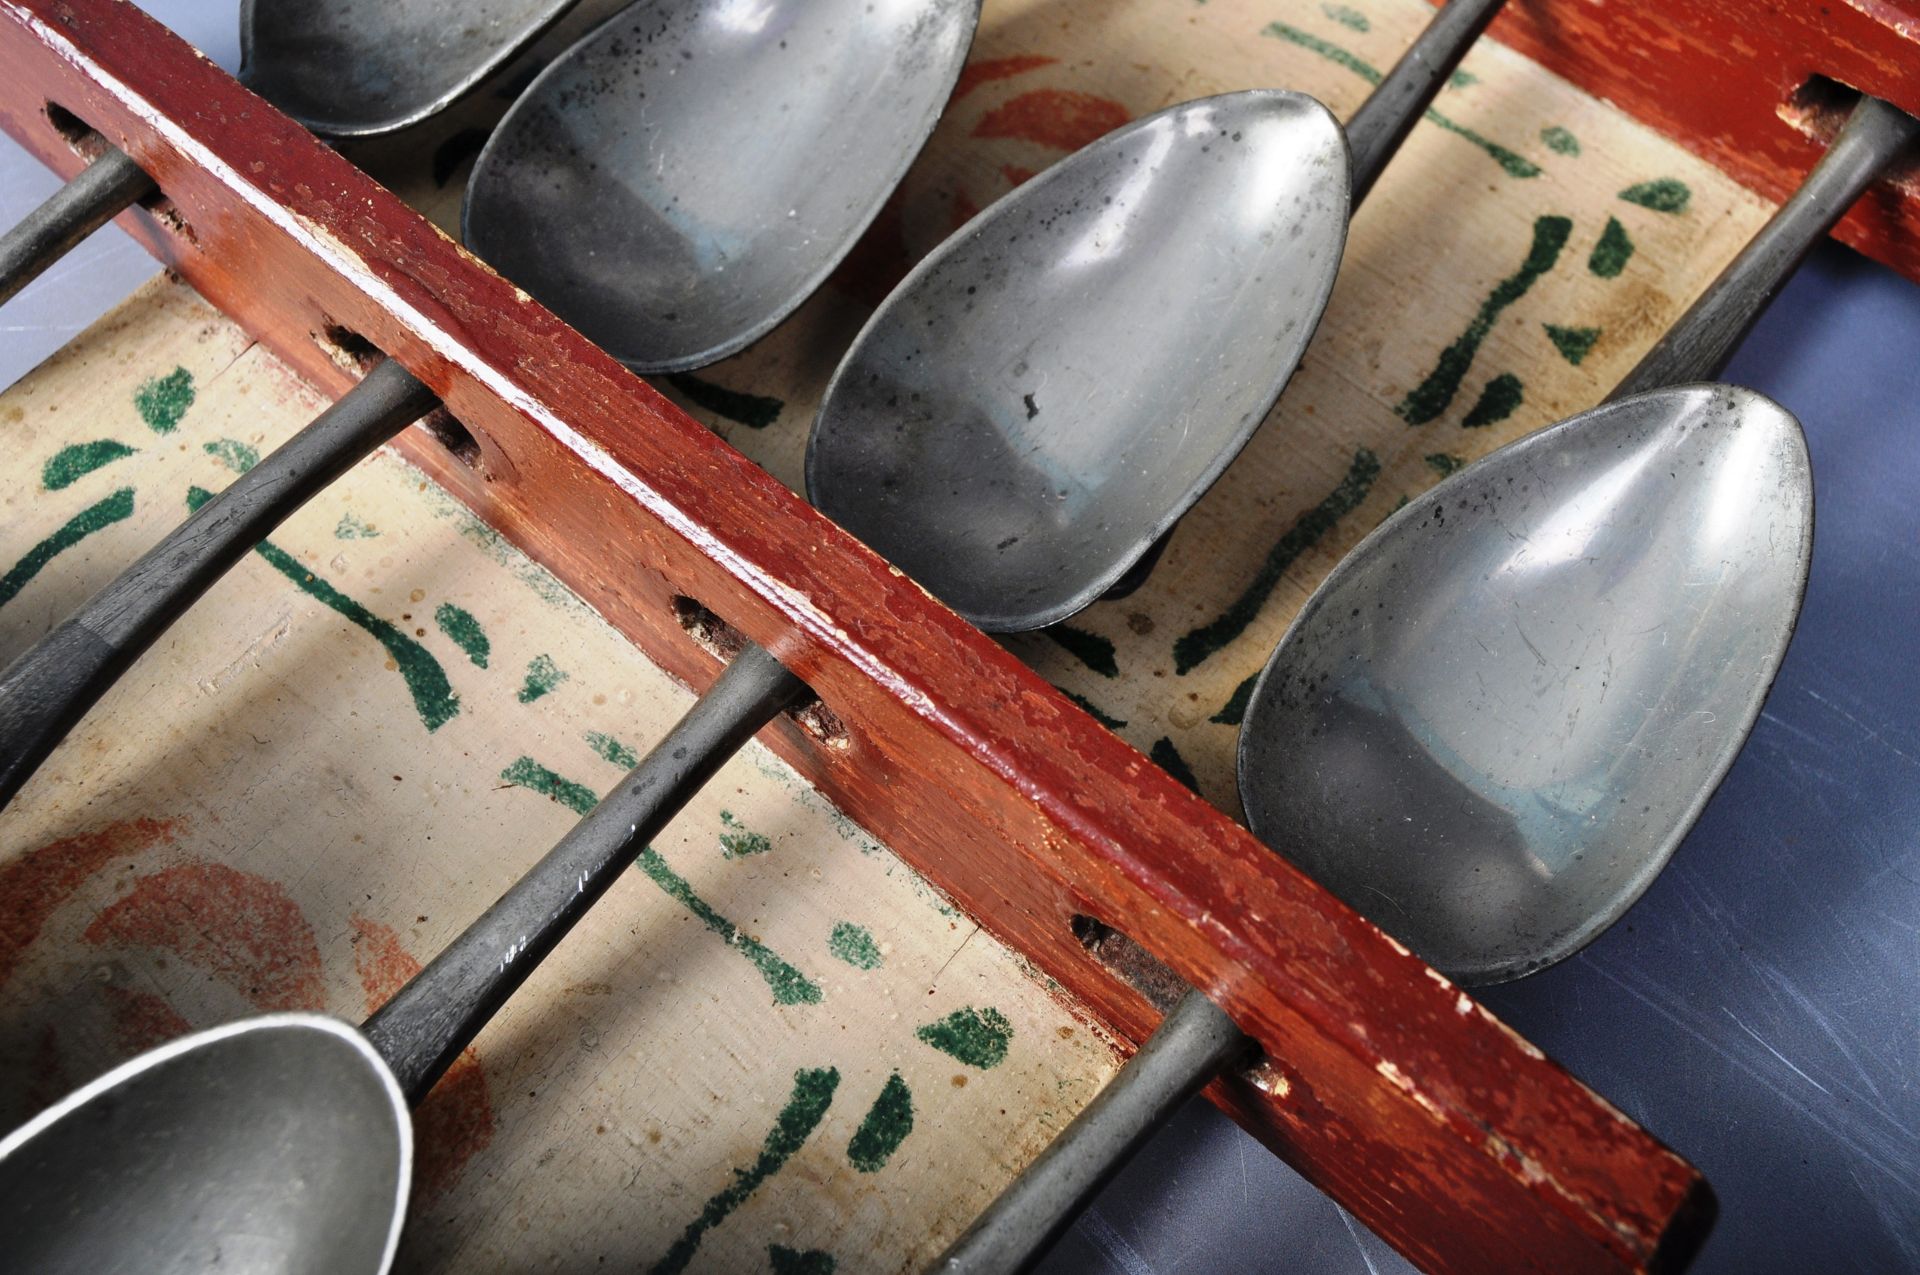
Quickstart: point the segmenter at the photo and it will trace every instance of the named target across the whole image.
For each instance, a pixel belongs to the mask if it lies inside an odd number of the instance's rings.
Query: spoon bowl
[[[318,135],[336,137],[370,136],[395,131],[434,115],[506,64],[568,10],[577,0],[245,0],[241,13],[242,81]]]
[[[7,1265],[13,1269],[76,1275],[119,1269],[182,1273],[215,1270],[285,1273],[384,1272],[394,1257],[411,1176],[412,1124],[392,1072],[358,1031],[320,1014],[280,1014],[248,1019],[177,1040],[115,1068],[0,1141],[0,1232],[7,1236]]]
[[[1619,917],[1657,876],[1729,768],[1758,715],[1793,631],[1811,560],[1812,483],[1804,440],[1795,417],[1759,394],[1725,385],[1691,385],[1622,399],[1550,427],[1497,452],[1400,509],[1347,556],[1308,601],[1263,671],[1249,701],[1238,754],[1240,789],[1252,831],[1448,976],[1467,985],[1512,980],[1571,955]]]
[[[870,319],[829,385],[807,452],[807,487],[814,504],[985,631],[1036,629],[1069,616],[1111,588],[1205,491],[1252,435],[1288,381],[1322,315],[1344,247],[1348,214],[1348,154],[1340,126],[1319,102],[1298,93],[1257,90],[1183,103],[1116,130],[1003,197],[924,260]]]
[[[464,213],[467,245],[623,362],[640,372],[670,372],[708,364],[746,347],[798,307],[851,250],[929,138],[960,73],[977,24],[981,0],[660,0],[627,8],[583,38],[539,77],[502,122],[476,164]]]

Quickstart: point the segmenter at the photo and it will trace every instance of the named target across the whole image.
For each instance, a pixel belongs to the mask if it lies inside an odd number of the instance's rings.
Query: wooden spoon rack
[[[353,383],[351,350],[364,341],[403,363],[448,404],[436,428],[409,430],[398,449],[586,600],[669,673],[699,687],[716,671],[713,617],[769,649],[817,690],[823,706],[769,729],[765,741],[831,800],[1128,1041],[1144,1040],[1160,1014],[1148,994],[1081,942],[1087,917],[1125,934],[1224,1007],[1265,1046],[1268,1062],[1208,1095],[1322,1189],[1422,1266],[1439,1272],[1655,1270],[1686,1259],[1712,1218],[1711,1192],[1695,1170],[1455,988],[1089,717],[1086,713],[348,163],[123,0],[2,0],[0,124],[64,176],[85,162],[75,118],[136,157],[166,197],[121,221],[155,255],[316,385],[337,394]],[[1920,111],[1920,64],[1910,36],[1920,8],[1887,0],[1836,3],[1831,24],[1761,6],[1631,3],[1603,6],[1519,3],[1494,31],[1777,196],[1817,149],[1775,130],[1751,145],[1752,114],[1801,107],[1817,133],[1818,96],[1795,95],[1817,70]],[[1850,240],[1920,278],[1920,215],[1910,199],[1869,206],[1846,224]]]

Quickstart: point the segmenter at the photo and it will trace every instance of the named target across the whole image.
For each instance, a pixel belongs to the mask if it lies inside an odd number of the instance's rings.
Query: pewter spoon
[[[657,0],[600,28],[564,54],[542,80],[533,111],[544,127],[571,126],[583,138],[571,161],[611,186],[625,179],[661,207],[660,225],[647,235],[605,237],[606,225],[577,227],[597,243],[609,288],[639,298],[603,308],[608,293],[553,295],[563,319],[601,325],[663,299],[650,280],[671,279],[679,320],[619,343],[616,353],[643,366],[678,366],[743,345],[793,308],[849,252],[931,132],[960,72],[977,19],[980,0],[766,0],[745,9],[735,0]],[[0,807],[4,805],[120,674],[218,578],[307,500],[436,404],[434,394],[397,364],[387,360],[293,438],[221,493],[0,674]],[[542,155],[515,145],[493,153],[475,174],[466,196],[489,243],[501,244],[508,216],[536,208],[492,192],[536,189],[553,177]],[[635,70],[665,69],[648,83],[646,113],[639,123],[591,121],[601,110],[623,117],[636,103],[623,93],[583,94],[565,117],[550,114],[577,69],[596,79],[633,23],[631,39],[653,42]],[[780,163],[704,147],[706,138],[750,133],[764,124],[759,103],[781,101],[806,99],[808,128],[784,137]],[[553,244],[577,229],[564,218],[521,227],[523,240]],[[781,215],[741,221],[735,209],[752,201],[757,176],[760,204]],[[720,268],[758,283],[744,293],[718,278]],[[699,270],[716,270],[712,290],[692,286]],[[679,340],[691,332],[706,353],[693,356]],[[723,191],[733,208],[707,206],[712,191]],[[887,96],[888,111],[869,110],[874,91]]]
[[[1110,133],[996,203],[933,252],[881,306],[832,380],[807,456],[816,505],[962,614],[991,632],[1043,628],[1140,581],[1175,524],[1243,448],[1285,387],[1320,319],[1342,256],[1349,214],[1499,6],[1499,0],[1450,0],[1342,131],[1296,110],[1282,135],[1271,122],[1272,92],[1233,93],[1177,107]]]
[[[509,61],[566,12],[578,0],[245,0],[241,9],[242,82],[315,133],[329,138],[366,137],[396,131],[435,115]],[[73,247],[128,208],[158,191],[155,182],[124,152],[103,143],[102,154],[0,239],[0,304],[12,298]]]
[[[1920,123],[1884,103],[1864,98],[1807,181],[1600,407],[1521,440],[1450,478],[1385,521],[1328,576],[1291,626],[1254,687],[1240,736],[1239,781],[1251,829],[1448,976],[1471,986],[1520,977],[1572,955],[1624,913],[1660,872],[1732,764],[1759,713],[1797,618],[1811,546],[1811,478],[1793,416],[1748,390],[1703,386],[1647,391],[1712,378],[1800,260],[1916,135]]]
[[[1761,395],[1728,386],[1656,387],[1712,377],[1797,264],[1920,129],[1894,107],[1866,98],[1799,190],[1600,407],[1505,448],[1457,474],[1389,518],[1322,583],[1267,664],[1251,700],[1240,737],[1239,780],[1252,831],[1450,975],[1482,981],[1517,975],[1566,956],[1596,935],[1645,889],[1704,806],[1755,721],[1798,614],[1811,548],[1812,483],[1798,421]],[[1200,991],[1188,991],[1121,1072],[942,1258],[942,1271],[1009,1271],[1036,1261],[1095,1191],[1183,1101],[1258,1048]]]
[[[981,0],[811,0],[804,4],[643,3],[624,10],[578,42],[536,79],[503,119],[476,163],[463,220],[466,246],[639,373],[678,371],[718,361],[764,335],[815,291],[875,217],[925,143],[950,94],[978,23]]]

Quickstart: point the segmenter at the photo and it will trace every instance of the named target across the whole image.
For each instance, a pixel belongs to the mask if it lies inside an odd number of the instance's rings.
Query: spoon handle
[[[367,1020],[362,1030],[394,1072],[410,1103],[417,1103],[526,978],[689,800],[746,741],[804,693],[807,686],[758,646],[748,646],[632,772],[478,920]]]
[[[73,247],[118,214],[158,188],[150,177],[126,154],[111,147],[0,238],[0,304],[12,298]]]
[[[1920,132],[1920,122],[1879,99],[1863,96],[1830,148],[1791,197],[1607,398],[1609,402],[1658,388],[1715,379],[1777,291],[1810,251]]]
[[[1501,8],[1503,0],[1448,0],[1412,45],[1345,125],[1351,156],[1351,204],[1357,207],[1467,52]]]
[[[333,480],[436,404],[434,394],[396,363],[387,360],[285,444],[203,504],[177,528],[0,673],[0,808],[5,806],[63,738],[126,669],[211,586],[270,531]]]
[[[1047,1253],[1092,1197],[1175,1111],[1223,1070],[1256,1054],[1257,1046],[1234,1025],[1230,1018],[1199,991],[1188,991],[1144,1046],[929,1270],[954,1275],[991,1275],[1028,1270]]]

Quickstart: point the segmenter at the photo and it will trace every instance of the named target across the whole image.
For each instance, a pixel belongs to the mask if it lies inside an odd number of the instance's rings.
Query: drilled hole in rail
[[[113,147],[102,135],[78,116],[55,103],[46,102],[44,112],[49,123],[75,154],[91,164]],[[197,247],[199,241],[193,227],[164,192],[152,191],[139,201],[139,205],[165,226]]]
[[[384,359],[384,353],[370,341],[344,325],[328,322],[312,337],[316,345],[336,365],[347,371],[364,374]]]
[[[699,645],[724,663],[730,663],[749,645],[749,640],[715,613],[691,597],[676,594],[670,601],[674,615],[681,628]],[[835,749],[846,749],[850,743],[850,736],[844,722],[816,696],[811,694],[787,713],[798,725],[819,743]]]
[[[468,468],[484,475],[486,469],[483,450],[474,435],[444,407],[440,406],[428,414],[419,424],[453,456]]]
[[[1077,913],[1070,921],[1071,932],[1084,949],[1110,973],[1135,990],[1165,1015],[1191,990],[1183,979],[1130,937],[1094,917]]]
[[[45,106],[45,113],[49,123],[77,154],[89,159],[97,156],[106,144],[98,132],[73,113],[55,103],[48,102]]]
[[[1792,127],[1824,145],[1831,145],[1862,96],[1859,90],[1826,76],[1816,74],[1800,86],[1778,110],[1778,116]],[[1910,152],[1888,169],[1885,180],[1912,193],[1920,193],[1920,155]]]

